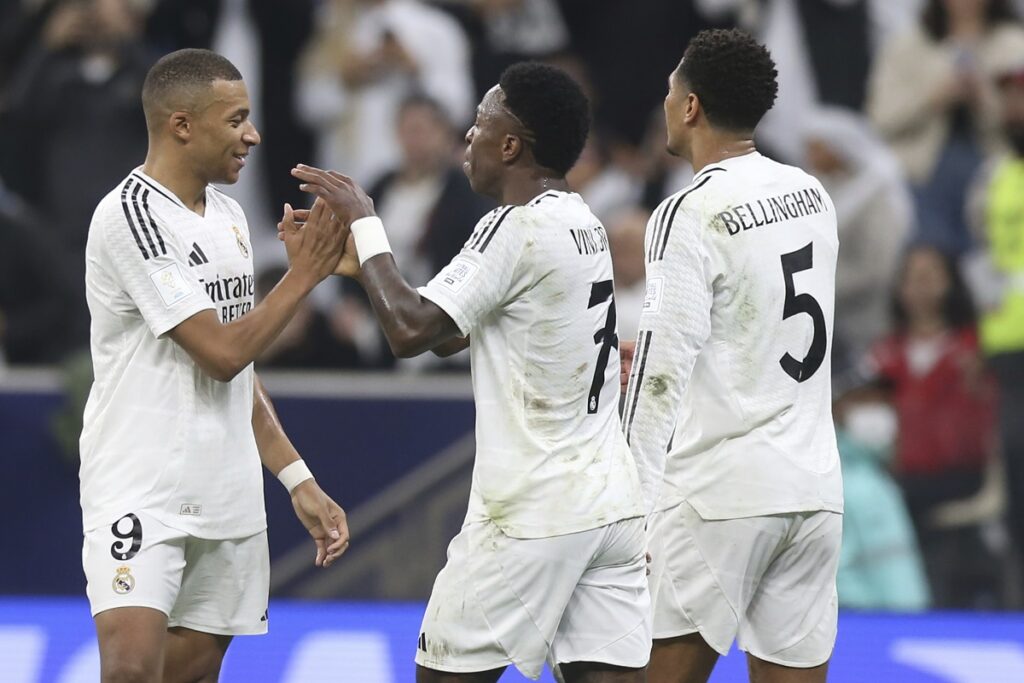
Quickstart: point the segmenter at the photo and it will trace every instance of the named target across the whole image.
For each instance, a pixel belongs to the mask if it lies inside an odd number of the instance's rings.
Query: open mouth
[[[243,167],[246,163],[246,157],[248,156],[248,152],[244,154],[237,154],[232,157]]]

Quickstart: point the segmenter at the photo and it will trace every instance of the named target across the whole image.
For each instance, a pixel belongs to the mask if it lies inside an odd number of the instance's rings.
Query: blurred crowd
[[[282,275],[285,255],[273,239],[283,204],[307,205],[287,171],[299,161],[342,170],[368,188],[386,225],[398,263],[413,285],[423,284],[458,251],[489,203],[472,193],[461,171],[462,139],[478,100],[508,64],[527,58],[565,67],[586,86],[596,116],[591,139],[568,180],[606,224],[614,254],[621,338],[634,337],[644,294],[643,232],[651,210],[690,180],[692,168],[664,152],[663,100],[667,79],[691,36],[708,27],[742,26],[768,45],[779,67],[780,98],[757,133],[761,152],[813,172],[834,198],[840,233],[833,367],[837,422],[848,499],[839,598],[848,607],[868,609],[1001,608],[1024,606],[1024,279],[1024,1],[999,0],[288,0],[0,0],[0,355],[9,366],[58,364],[88,348],[88,318],[82,287],[86,233],[95,203],[145,157],[146,134],[139,96],[146,70],[162,54],[181,47],[210,47],[230,57],[245,74],[263,141],[239,185],[228,189],[245,206],[256,242],[259,290],[265,293]],[[409,372],[466,369],[467,358],[397,361],[390,355],[359,287],[335,281],[320,288],[260,361],[265,367],[375,369]]]

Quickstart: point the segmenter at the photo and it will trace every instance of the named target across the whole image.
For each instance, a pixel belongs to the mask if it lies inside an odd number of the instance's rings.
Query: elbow
[[[398,358],[411,358],[420,355],[423,351],[414,332],[404,327],[403,329],[388,337],[389,346],[393,355]]]
[[[414,324],[406,320],[397,320],[393,328],[388,332],[387,337],[390,348],[394,356],[398,358],[412,358],[430,350],[431,346],[428,332],[423,326]]]
[[[205,373],[213,379],[219,382],[227,383],[231,381],[248,366],[246,363],[242,363],[239,359],[232,358],[228,356],[221,356],[221,357],[210,359],[201,366]]]

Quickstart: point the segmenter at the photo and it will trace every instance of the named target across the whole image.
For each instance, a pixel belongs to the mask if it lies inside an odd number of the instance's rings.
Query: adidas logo
[[[199,245],[194,242],[193,245],[193,249],[189,257],[189,261],[192,266],[195,266],[209,263],[209,260]]]

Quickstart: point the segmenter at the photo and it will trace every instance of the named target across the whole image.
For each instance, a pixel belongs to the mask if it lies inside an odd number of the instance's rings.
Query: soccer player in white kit
[[[84,524],[83,566],[98,636],[102,682],[214,683],[232,635],[266,633],[269,571],[261,462],[287,486],[298,517],[316,540],[318,565],[328,565],[345,549],[349,536],[342,509],[321,490],[287,438],[251,364],[288,322],[301,299],[336,268],[348,232],[321,203],[315,204],[303,235],[290,236],[291,269],[263,302],[254,307],[252,256],[246,219],[239,205],[209,183],[234,183],[259,135],[249,117],[249,100],[240,74],[227,59],[206,50],[181,50],[160,59],[146,76],[142,96],[150,134],[146,163],[132,172],[98,204],[90,226],[86,254],[86,294],[91,316],[91,347],[95,379],[86,405],[81,443],[81,501]]]
[[[837,628],[836,574],[841,535],[842,481],[831,410],[830,363],[837,242],[836,209],[818,181],[800,170],[760,156],[752,142],[754,127],[776,99],[776,70],[768,52],[743,31],[705,31],[693,39],[670,78],[665,107],[669,151],[693,162],[693,183],[664,201],[649,220],[646,237],[647,289],[624,405],[623,423],[653,513],[648,520],[655,639],[647,679],[652,683],[706,682],[719,655],[727,652],[735,638],[747,653],[751,680],[761,683],[824,682]]]
[[[650,618],[639,478],[618,419],[618,342],[610,257],[606,232],[579,195],[570,192],[564,177],[582,150],[589,126],[588,104],[578,85],[562,71],[538,63],[511,66],[482,100],[468,135],[465,170],[475,191],[496,199],[501,206],[483,217],[459,254],[424,287],[413,290],[398,271],[370,199],[346,177],[303,166],[292,172],[353,228],[341,271],[356,275],[368,293],[391,346],[400,357],[432,350],[443,355],[470,346],[475,401],[477,452],[466,524],[449,546],[447,563],[436,579],[420,633],[416,657],[418,682],[495,682],[509,664],[536,679],[546,658],[570,682],[642,682],[650,650]]]

